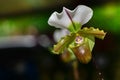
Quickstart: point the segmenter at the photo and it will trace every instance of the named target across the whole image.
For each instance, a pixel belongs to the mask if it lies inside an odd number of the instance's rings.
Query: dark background
[[[62,62],[59,55],[55,55],[51,53],[49,48],[54,44],[54,41],[52,36],[55,29],[55,28],[48,25],[47,20],[54,10],[55,11],[61,12],[62,11],[62,7],[64,6],[70,9],[74,9],[77,5],[82,4],[86,5],[92,8],[94,12],[93,17],[88,23],[84,25],[89,27],[91,26],[105,30],[107,34],[104,40],[102,40],[96,39],[96,43],[92,53],[93,55],[93,59],[87,64],[83,64],[79,62],[78,69],[81,80],[97,80],[101,77],[104,77],[104,80],[120,80],[120,36],[119,38],[120,32],[120,13],[120,4],[119,0],[48,0],[0,0],[0,54],[0,80],[74,80],[73,72],[72,68],[71,63],[66,63]],[[2,45],[4,46],[3,41],[1,40],[3,37],[20,36],[20,35],[24,36],[25,35],[31,35],[35,36],[35,41],[36,45],[31,47],[19,46],[21,47],[11,47],[8,43],[9,47],[5,46],[7,47],[2,47]],[[102,72],[102,76],[99,76],[99,72]]]

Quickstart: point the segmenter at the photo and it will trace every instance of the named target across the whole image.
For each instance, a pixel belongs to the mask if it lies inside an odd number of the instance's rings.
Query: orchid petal
[[[56,42],[57,42],[63,37],[64,37],[69,34],[69,31],[66,29],[62,29],[60,30],[55,30],[54,35],[53,33],[53,37],[55,41]]]
[[[84,24],[88,22],[91,18],[93,14],[93,13],[92,9],[84,5],[79,5],[79,6],[74,9],[75,10],[70,10],[64,7],[63,6],[63,11],[60,13],[54,12],[50,17],[48,21],[48,24],[57,28],[61,28],[68,29],[69,25],[73,22],[75,23],[79,23],[83,25]]]
[[[48,21],[48,24],[57,28],[64,28],[64,29],[68,27],[68,26],[71,22],[68,16],[67,15],[66,11],[65,13],[65,8],[63,6],[63,11],[60,13],[54,12],[51,16]]]
[[[98,30],[100,29],[91,27],[90,28],[84,27],[83,29],[78,32],[79,34],[90,35],[95,36],[95,37],[100,39],[104,39],[104,38],[106,34],[107,33],[102,30]]]
[[[77,21],[81,22],[79,23],[83,25],[88,22],[91,18],[93,14],[93,13],[92,9],[84,5],[80,5],[73,10],[74,14],[73,19],[74,22],[79,22]]]
[[[74,32],[73,34],[68,35],[60,39],[58,43],[57,44],[53,46],[52,52],[55,54],[59,54],[64,52],[63,51],[67,48],[68,48],[69,44],[70,44],[74,41],[75,37],[75,36]]]

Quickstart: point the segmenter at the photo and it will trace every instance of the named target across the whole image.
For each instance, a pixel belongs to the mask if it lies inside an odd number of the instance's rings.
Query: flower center
[[[83,37],[79,36],[78,35],[75,39],[75,43],[80,44],[83,42]]]

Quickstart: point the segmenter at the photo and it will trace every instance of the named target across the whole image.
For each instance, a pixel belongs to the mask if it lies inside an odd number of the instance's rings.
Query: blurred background
[[[87,64],[83,64],[79,63],[78,68],[80,79],[81,80],[98,80],[100,76],[99,72],[102,72],[102,76],[106,80],[120,80],[120,26],[120,1],[118,0],[0,0],[0,80],[74,80],[73,75],[73,73],[71,63],[66,63],[62,62],[60,56],[58,55],[51,54],[49,47],[51,47],[54,43],[53,37],[53,33],[55,29],[54,27],[49,26],[47,22],[50,15],[55,11],[61,12],[62,11],[62,7],[64,6],[70,9],[74,9],[77,5],[82,4],[86,5],[92,8],[94,12],[94,14],[91,20],[85,25],[83,26],[91,26],[105,30],[107,34],[104,40],[102,40],[96,39],[96,44],[92,53],[95,64],[92,60],[91,62]]]

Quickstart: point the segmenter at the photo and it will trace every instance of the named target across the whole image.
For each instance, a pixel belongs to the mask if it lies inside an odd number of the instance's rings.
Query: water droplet
[[[99,72],[99,75],[101,75],[101,72]]]
[[[100,80],[105,80],[103,78]]]

